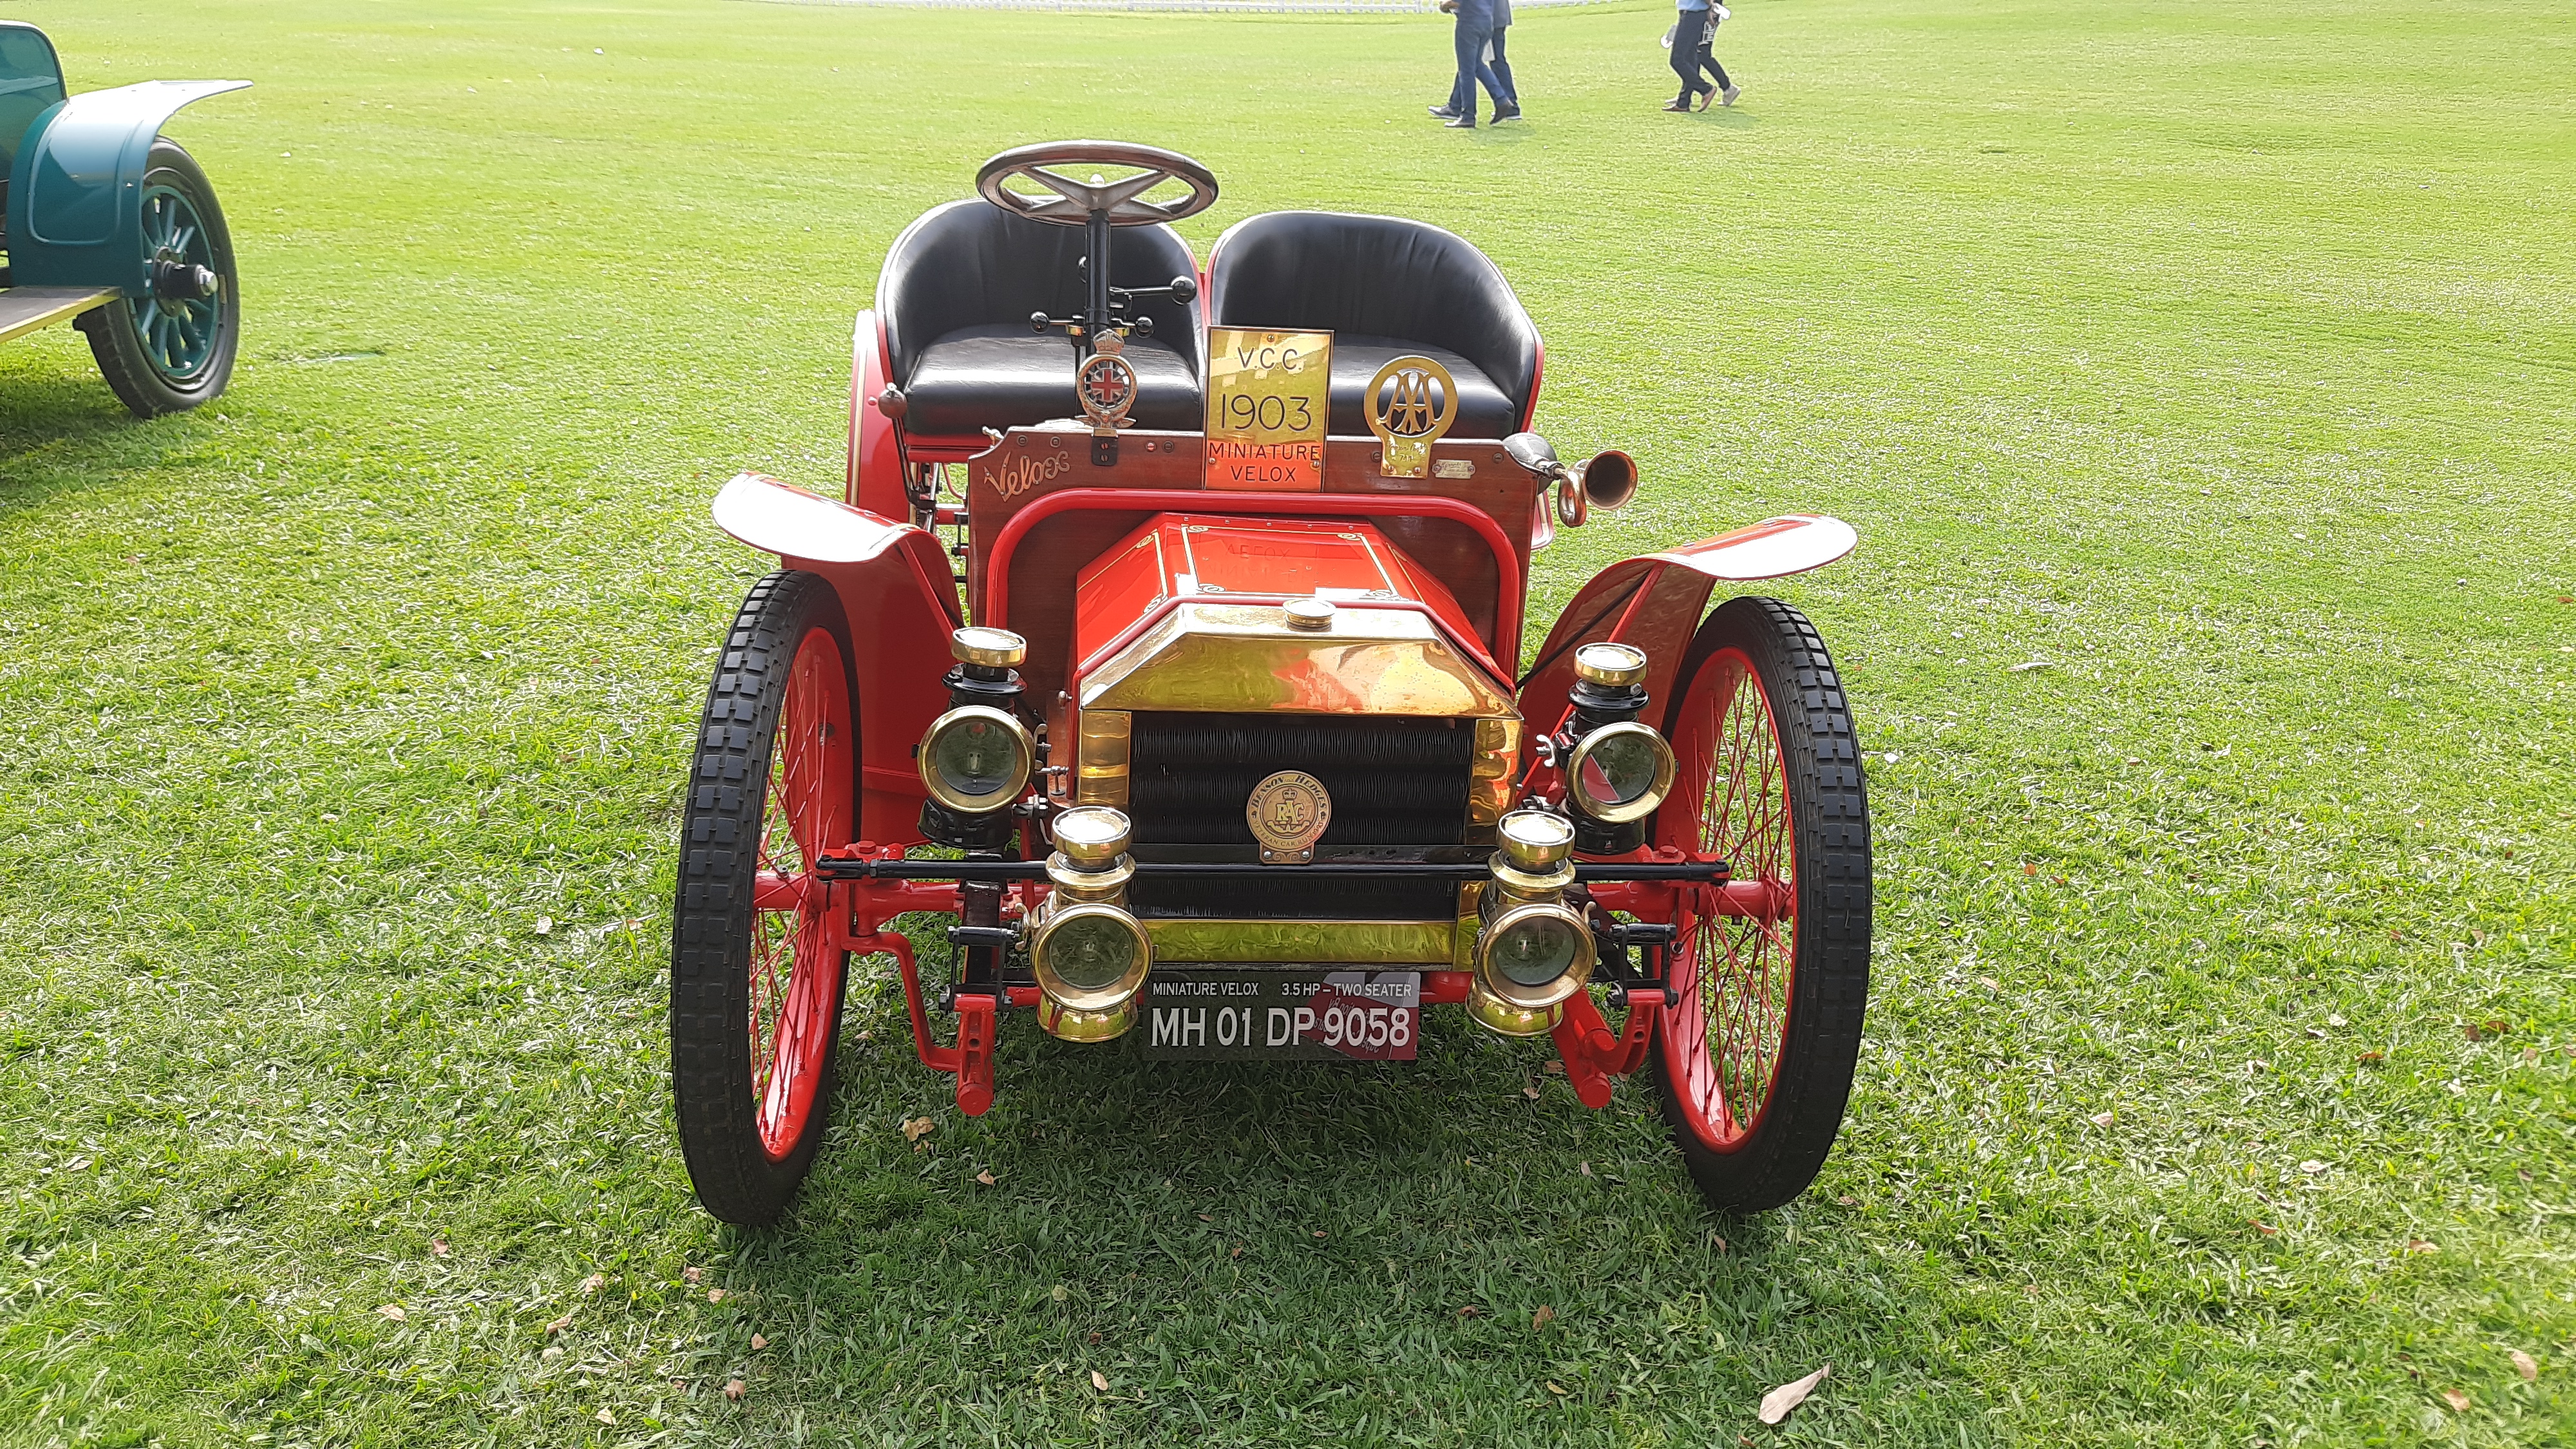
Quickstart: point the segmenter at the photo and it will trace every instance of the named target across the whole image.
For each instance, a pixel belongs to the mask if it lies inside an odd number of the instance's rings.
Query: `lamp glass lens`
[[[1046,964],[1065,984],[1083,991],[1103,990],[1119,983],[1134,965],[1138,948],[1134,933],[1124,923],[1107,916],[1091,915],[1066,919],[1048,933],[1046,941]]]
[[[1638,800],[1652,791],[1661,760],[1654,738],[1635,733],[1623,733],[1607,739],[1588,752],[1578,779],[1587,798],[1604,806],[1623,806]]]
[[[1517,921],[1502,929],[1492,944],[1490,958],[1495,970],[1508,980],[1520,986],[1540,987],[1564,975],[1578,963],[1583,944],[1581,928],[1571,920],[1552,915],[1537,915]]]
[[[1011,732],[988,719],[969,718],[944,729],[931,743],[932,762],[942,782],[958,795],[980,799],[1012,789],[1017,771],[1017,743]]]

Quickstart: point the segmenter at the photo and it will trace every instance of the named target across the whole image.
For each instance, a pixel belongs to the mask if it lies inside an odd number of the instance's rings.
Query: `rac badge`
[[[1373,377],[1364,396],[1364,410],[1370,427],[1381,443],[1380,476],[1395,478],[1420,478],[1428,475],[1430,448],[1449,430],[1458,409],[1458,389],[1453,377],[1440,362],[1416,354],[1391,359]]]
[[[1309,773],[1285,769],[1268,776],[1257,785],[1247,800],[1246,817],[1265,864],[1305,864],[1313,860],[1313,847],[1328,826],[1331,815],[1331,798],[1322,783]]]

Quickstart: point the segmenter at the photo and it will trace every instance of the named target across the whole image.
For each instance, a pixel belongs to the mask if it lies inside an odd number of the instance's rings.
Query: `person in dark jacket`
[[[1503,49],[1502,32],[1509,23],[1508,0],[1443,0],[1441,8],[1456,15],[1453,39],[1458,69],[1448,105],[1428,108],[1450,128],[1475,127],[1475,87],[1481,83],[1494,102],[1493,120],[1497,123],[1519,117],[1520,112]],[[1492,64],[1485,61],[1489,45],[1492,49]]]

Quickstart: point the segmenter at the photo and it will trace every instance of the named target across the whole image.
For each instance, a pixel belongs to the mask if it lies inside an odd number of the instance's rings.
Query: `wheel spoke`
[[[1676,721],[1675,746],[1685,757],[1685,788],[1675,794],[1700,806],[1684,843],[1731,863],[1731,881],[1714,894],[1688,934],[1688,972],[1675,970],[1665,1027],[1672,1081],[1704,1141],[1720,1149],[1742,1140],[1759,1123],[1770,1099],[1784,1041],[1790,972],[1795,959],[1796,899],[1785,776],[1770,702],[1749,657],[1723,649],[1703,663]]]

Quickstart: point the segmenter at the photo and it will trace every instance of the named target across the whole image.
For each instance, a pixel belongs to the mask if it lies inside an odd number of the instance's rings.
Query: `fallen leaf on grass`
[[[683,1274],[684,1280],[692,1285],[701,1281],[703,1272],[702,1268],[695,1266],[684,1267]]]
[[[1232,1247],[1229,1257],[1234,1259],[1238,1259],[1243,1255],[1244,1249],[1242,1244],[1237,1244]]]
[[[572,1319],[570,1314],[550,1321],[544,1325],[544,1331],[550,1335],[562,1332],[571,1325]]]
[[[1858,1206],[1858,1201],[1854,1196],[1847,1194],[1840,1194],[1834,1200],[1838,1206],[1853,1207]]]
[[[740,1401],[747,1393],[747,1385],[742,1379],[737,1378],[728,1380],[722,1391],[726,1399],[733,1401]]]
[[[2034,863],[2025,862],[2022,867],[2023,873],[2026,877],[2032,877],[2037,875],[2038,869]]]
[[[1712,1235],[1712,1241],[1717,1254],[1725,1255],[1729,1250],[1727,1241],[1722,1236]]]
[[[1071,1295],[1068,1285],[1060,1283],[1053,1286],[1050,1290],[1050,1297],[1052,1301],[1059,1303],[1067,1302]]]
[[[1548,1391],[1559,1396],[1565,1396],[1569,1391],[1553,1381],[1546,1381],[1545,1386]]]
[[[719,1288],[709,1288],[707,1292],[707,1301],[711,1303],[720,1303],[726,1295],[726,1290]]]
[[[768,1345],[768,1340],[762,1335],[755,1333],[752,1338],[751,1345],[754,1351],[765,1350]]]
[[[2098,1127],[2108,1129],[2115,1120],[2115,1112],[2106,1111],[2093,1115],[2090,1120]]]
[[[586,1294],[593,1293],[605,1284],[606,1280],[604,1274],[594,1273],[587,1276],[580,1285],[582,1292]]]
[[[2542,1053],[2537,1047],[2525,1047],[2520,1055],[2523,1063],[2528,1064],[2535,1063],[2540,1060]]]
[[[2299,1170],[2304,1173],[2313,1175],[2327,1170],[2328,1164],[2320,1160],[2310,1159],[2302,1161],[2299,1165]]]
[[[2355,1059],[2359,1064],[2373,1066],[2381,1064],[2384,1060],[2384,1053],[2377,1051],[2370,1051],[2359,1054]]]
[[[2276,1236],[2280,1230],[2276,1227],[2258,1220],[2248,1219],[2249,1223],[2263,1236]]]
[[[541,936],[550,935],[554,927],[554,920],[549,916],[541,916],[534,925],[534,933]],[[602,1411],[605,1418],[606,1411]]]
[[[1784,1421],[1792,1410],[1804,1401],[1830,1372],[1830,1363],[1808,1376],[1774,1388],[1764,1395],[1757,1410],[1757,1417],[1763,1424],[1776,1425]]]
[[[2404,1252],[2411,1254],[2432,1254],[2438,1252],[2437,1246],[2431,1242],[2418,1239],[2411,1239],[2405,1244]]]
[[[1090,1372],[1090,1380],[1096,1391],[1106,1393],[1109,1388],[1109,1383],[1104,1374],[1095,1369]]]
[[[2524,1350],[2516,1349],[2511,1351],[2509,1357],[2520,1377],[2527,1382],[2536,1382],[2538,1367],[2535,1359]]]
[[[1212,1215],[1204,1213],[1200,1213],[1195,1215],[1201,1222],[1212,1222]]]
[[[1580,1175],[1590,1177],[1594,1175],[1587,1159],[1579,1162],[1579,1171]]]
[[[1532,1315],[1531,1326],[1533,1330],[1540,1329],[1558,1316],[1552,1306],[1542,1305]]]
[[[937,1123],[934,1118],[926,1116],[904,1120],[900,1128],[907,1143],[916,1143],[924,1136],[936,1130]]]
[[[398,1322],[406,1321],[407,1313],[403,1308],[392,1304],[386,1304],[378,1307],[373,1311],[378,1315],[391,1321]]]
[[[1539,1087],[1533,1084],[1523,1086],[1522,1093],[1526,1098],[1536,1100],[1541,1094]]]
[[[2459,1389],[2446,1389],[2441,1392],[2441,1398],[2454,1412],[2465,1413],[2471,1408],[2473,1401],[2467,1393]]]
[[[598,1421],[607,1425],[614,1425],[617,1421],[612,1411],[606,1408],[602,1408],[594,1415]]]
[[[434,1239],[430,1247],[431,1254],[435,1257],[444,1258],[450,1255],[449,1245],[442,1239]]]
[[[974,1179],[980,1184],[987,1186],[995,1185],[997,1179],[991,1171],[987,1169],[979,1172]]]
[[[1979,976],[1978,983],[1991,991],[2001,992],[2001,985],[1997,980],[1990,976]]]
[[[1314,1230],[1312,1236],[1318,1240],[1323,1240],[1328,1236],[1324,1230]]]
[[[2330,1014],[2327,1020],[2328,1027],[2340,1029],[2348,1025],[2347,1020],[2339,1014]]]
[[[565,1349],[559,1345],[550,1345],[542,1351],[541,1358],[549,1361],[562,1357],[565,1353]]]
[[[1566,1071],[1565,1063],[1560,1059],[1549,1059],[1542,1064],[1542,1071],[1543,1075],[1558,1076],[1563,1076]]]
[[[1462,1320],[1471,1319],[1478,1316],[1480,1310],[1473,1305],[1467,1305],[1457,1310],[1457,1317]]]
[[[2008,668],[2006,672],[2017,673],[2028,672],[2053,667],[2052,662],[2044,660],[2032,660]]]

